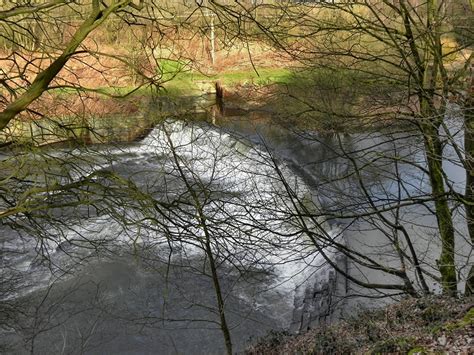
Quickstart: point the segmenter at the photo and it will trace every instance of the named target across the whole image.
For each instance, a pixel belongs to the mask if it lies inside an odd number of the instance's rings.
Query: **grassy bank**
[[[41,118],[18,117],[0,136],[0,144],[11,141],[20,142],[32,141],[36,146],[68,140],[90,143],[129,142],[144,136],[158,120],[168,117],[185,117],[189,119],[208,114],[233,115],[237,112],[263,111],[270,115],[273,121],[282,125],[307,130],[350,133],[406,124],[400,104],[404,90],[394,72],[392,78],[376,79],[371,71],[363,71],[325,67],[308,67],[301,69],[294,67],[266,67],[254,69],[220,71],[209,74],[196,70],[179,61],[162,60],[160,64],[161,86],[100,86],[90,90],[77,90],[69,88],[60,88],[48,91],[32,105],[33,111],[47,113]],[[225,88],[224,104],[227,108],[226,113],[212,108],[216,103],[214,96],[217,81]],[[159,102],[154,106],[149,104],[154,102]],[[411,107],[407,105],[406,110],[410,111]]]
[[[142,136],[158,121],[167,117],[177,117],[198,118],[210,111],[215,103],[214,95],[216,82],[219,81],[227,91],[226,102],[231,105],[243,105],[234,94],[240,92],[243,86],[247,86],[246,101],[250,102],[252,98],[261,103],[267,102],[258,89],[268,85],[286,85],[290,81],[291,73],[290,69],[274,68],[265,68],[257,71],[253,70],[230,71],[212,75],[208,75],[178,67],[170,61],[166,64],[167,70],[163,72],[163,87],[144,86],[135,91],[132,86],[114,87],[99,87],[89,91],[61,88],[48,91],[34,105],[34,110],[48,113],[41,118],[30,119],[26,117],[19,117],[11,122],[7,130],[1,132],[0,143],[12,141],[19,143],[32,142],[36,145],[40,145],[70,140],[89,143],[130,142]],[[251,107],[256,109],[260,104]]]
[[[178,62],[169,61],[162,65],[163,87],[144,86],[127,95],[134,87],[99,87],[90,92],[64,88],[48,91],[34,105],[36,111],[48,113],[42,118],[30,119],[21,117],[11,122],[10,127],[0,135],[0,142],[12,141],[25,143],[31,141],[36,145],[40,145],[70,140],[89,143],[129,142],[143,136],[159,120],[168,117],[202,118],[205,114],[240,115],[255,111],[265,111],[277,123],[310,130],[348,132],[373,125],[370,121],[367,125],[360,125],[362,119],[354,112],[364,105],[363,97],[371,92],[382,91],[382,83],[370,83],[358,73],[350,71],[333,71],[322,68],[307,70],[284,68],[266,68],[224,72],[208,75],[179,66]],[[224,103],[227,109],[223,112],[212,108],[217,103],[214,96],[216,82],[220,83],[225,91]],[[383,90],[389,90],[390,83],[384,82]],[[364,120],[369,121],[369,117],[364,115]]]
[[[267,68],[256,71],[252,70],[227,72],[216,75],[209,76],[203,74],[190,72],[177,75],[175,79],[169,82],[164,85],[164,94],[169,95],[176,96],[194,94],[201,92],[204,84],[204,88],[213,90],[213,84],[218,81],[222,83],[226,87],[232,89],[240,85],[251,84],[259,86],[274,84],[287,84],[291,79],[291,72],[289,69],[277,68]]]
[[[474,353],[474,298],[462,300],[439,298],[426,298],[422,299],[410,299],[391,305],[384,309],[360,312],[358,316],[348,318],[333,325],[311,329],[305,334],[294,336],[287,334],[271,334],[251,348],[247,350],[247,354],[358,354],[422,354],[443,353],[470,354]]]

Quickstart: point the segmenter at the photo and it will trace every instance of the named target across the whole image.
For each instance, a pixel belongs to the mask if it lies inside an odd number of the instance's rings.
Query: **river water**
[[[325,135],[287,130],[261,120],[225,119],[218,127],[205,123],[189,123],[169,120],[158,126],[141,142],[118,146],[99,146],[82,149],[55,149],[42,151],[29,160],[38,160],[37,172],[29,175],[36,184],[53,181],[69,188],[43,192],[36,204],[49,207],[47,213],[16,216],[2,226],[3,325],[2,344],[4,352],[45,354],[58,353],[120,354],[223,353],[225,348],[220,329],[215,292],[205,248],[205,229],[210,236],[235,351],[239,351],[270,331],[301,330],[302,309],[311,286],[328,280],[330,268],[302,231],[305,225],[321,235],[359,248],[369,254],[375,247],[381,260],[391,261],[393,256],[369,218],[352,224],[342,214],[367,208],[366,198],[354,174],[354,162],[361,165],[371,162],[362,172],[372,197],[380,201],[400,193],[420,196],[430,189],[425,177],[414,166],[424,164],[420,138],[409,132],[376,132],[348,135]],[[430,214],[417,207],[401,211],[415,234],[427,237],[417,246],[423,250],[434,227]],[[454,166],[450,170],[453,183],[462,187],[462,171]],[[309,218],[296,214],[295,200],[317,217]],[[405,162],[394,167],[392,157],[397,153]],[[428,264],[437,256],[425,250],[424,260]],[[372,276],[359,268],[351,273]],[[327,246],[327,255],[336,258],[335,253]],[[351,286],[345,285],[346,296]],[[404,181],[404,190],[397,182]]]

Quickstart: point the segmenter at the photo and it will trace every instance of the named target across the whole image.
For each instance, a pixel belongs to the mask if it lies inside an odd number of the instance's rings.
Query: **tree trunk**
[[[465,146],[466,174],[465,206],[468,231],[472,245],[474,245],[474,100],[473,96],[474,92],[474,78],[472,78],[467,91],[467,97],[465,101],[465,110],[464,114],[465,126],[465,138],[464,142]],[[465,292],[466,297],[474,294],[474,266],[472,266],[469,273],[466,283]]]
[[[426,0],[426,26],[433,38],[433,48],[426,53],[423,80],[420,84],[421,91],[419,95],[421,116],[423,121],[421,124],[432,191],[438,228],[441,242],[441,253],[437,262],[441,277],[441,286],[445,295],[456,296],[457,292],[457,280],[455,264],[455,237],[452,213],[450,209],[444,181],[443,160],[443,149],[439,129],[445,117],[445,103],[441,102],[441,107],[436,108],[435,100],[438,88],[438,81],[443,79],[443,60],[442,56],[441,27],[442,9],[439,5],[438,0]]]
[[[7,105],[5,109],[0,114],[0,130],[3,130],[14,117],[23,111],[27,109],[30,104],[41,96],[48,88],[50,84],[75,52],[80,45],[88,36],[92,31],[105,21],[112,12],[129,4],[130,0],[124,0],[117,2],[103,10],[100,9],[100,5],[98,0],[93,0],[89,17],[85,20],[77,30],[60,56],[55,59],[49,66],[38,74],[31,85],[19,98]]]
[[[436,217],[441,241],[441,253],[438,262],[438,266],[441,276],[441,284],[443,289],[443,293],[451,296],[455,296],[457,291],[457,280],[455,266],[455,244],[454,229],[451,210],[450,210],[445,188],[442,164],[442,158],[443,150],[437,127],[432,120],[427,119],[431,122],[425,123],[423,131],[426,155],[427,160],[432,191],[432,195],[434,200]]]
[[[225,312],[225,303],[220,284],[213,252],[211,248],[210,241],[210,237],[206,231],[206,240],[205,245],[207,257],[209,258],[209,263],[217,301],[220,320],[220,324],[224,339],[226,348],[227,355],[232,355],[233,351],[232,348],[232,344],[230,332],[226,319]]]

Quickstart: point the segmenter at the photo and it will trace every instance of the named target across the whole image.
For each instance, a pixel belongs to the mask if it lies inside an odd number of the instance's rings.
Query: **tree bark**
[[[442,163],[443,149],[438,130],[438,125],[434,123],[432,119],[424,118],[429,121],[423,124],[423,132],[427,163],[428,163],[429,175],[435,208],[437,223],[441,241],[441,252],[438,262],[438,266],[441,276],[441,284],[443,289],[443,293],[450,296],[455,296],[457,291],[457,280],[455,266],[455,245],[454,228],[451,211],[445,189]]]
[[[465,204],[468,232],[470,236],[471,243],[471,247],[474,246],[474,97],[474,78],[471,77],[470,83],[468,84],[467,95],[465,102],[464,121],[464,126],[465,134],[464,138],[466,167],[466,177]],[[474,295],[474,264],[470,270],[466,283],[465,292],[466,297]]]
[[[49,85],[61,70],[80,45],[92,31],[105,21],[109,15],[118,9],[129,5],[131,0],[123,0],[101,10],[98,0],[93,0],[91,12],[89,16],[82,24],[74,34],[71,40],[60,56],[56,59],[44,70],[39,73],[29,88],[17,99],[8,105],[0,114],[0,130],[3,130],[14,117],[26,109],[34,101],[41,96],[44,91],[46,91]]]
[[[452,214],[444,181],[443,158],[443,145],[440,134],[439,129],[445,117],[445,104],[442,97],[441,107],[436,108],[435,99],[438,89],[438,80],[443,81],[443,64],[441,34],[441,24],[442,10],[437,0],[426,0],[426,7],[426,26],[433,39],[433,47],[426,53],[423,80],[420,84],[419,100],[420,100],[421,125],[430,180],[437,222],[441,243],[441,253],[437,262],[441,277],[441,286],[445,295],[456,296],[457,292],[457,280],[455,264],[455,234]]]

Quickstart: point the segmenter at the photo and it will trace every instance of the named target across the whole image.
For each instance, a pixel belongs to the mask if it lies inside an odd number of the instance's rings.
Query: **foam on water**
[[[54,239],[46,241],[50,257],[65,260],[63,246],[71,245],[75,249],[93,239],[106,241],[111,245],[132,248],[166,244],[175,245],[186,257],[198,257],[203,255],[205,237],[202,222],[197,216],[197,210],[193,195],[197,198],[204,214],[214,253],[231,264],[237,264],[248,269],[261,269],[273,275],[269,292],[284,296],[285,302],[291,307],[295,295],[305,282],[312,282],[324,265],[324,259],[317,253],[309,240],[303,232],[302,218],[295,215],[294,199],[313,203],[315,199],[307,186],[284,164],[277,164],[269,152],[211,127],[187,124],[182,122],[165,122],[140,143],[107,152],[115,157],[113,164],[117,166],[133,167],[136,182],[145,186],[152,184],[167,186],[162,199],[180,208],[154,216],[159,223],[145,222],[139,225],[123,226],[107,217],[90,218]],[[76,179],[99,170],[111,168],[111,163],[100,162],[83,168]],[[306,218],[304,222],[317,231],[320,226],[314,225],[314,221]],[[128,211],[138,221],[140,212]],[[334,234],[326,227],[326,234]],[[245,298],[247,294],[243,290],[241,296]],[[150,171],[157,173],[150,177]],[[24,264],[17,266],[26,269]]]
[[[311,282],[317,275],[318,268],[323,268],[324,260],[316,251],[302,230],[301,220],[295,216],[295,210],[288,195],[288,188],[301,201],[315,200],[307,186],[283,164],[276,164],[270,153],[213,128],[185,124],[180,122],[167,122],[161,127],[154,130],[136,150],[139,155],[155,152],[171,158],[161,162],[164,170],[171,174],[176,173],[178,165],[185,174],[187,180],[198,190],[207,188],[214,191],[220,191],[226,196],[221,200],[209,200],[204,207],[204,212],[209,218],[210,229],[214,238],[214,248],[220,252],[225,251],[230,259],[234,258],[243,265],[270,270],[275,276],[272,288],[279,292],[289,295],[306,282]],[[201,237],[199,227],[188,233],[190,239],[195,239]],[[187,252],[192,255],[201,252],[195,247],[187,247]],[[292,297],[288,297],[287,302],[293,303]],[[328,234],[338,234],[327,229]],[[311,225],[316,231],[320,226]],[[315,221],[308,220],[309,225]],[[214,224],[220,228],[213,228]],[[280,170],[280,176],[276,168]]]

